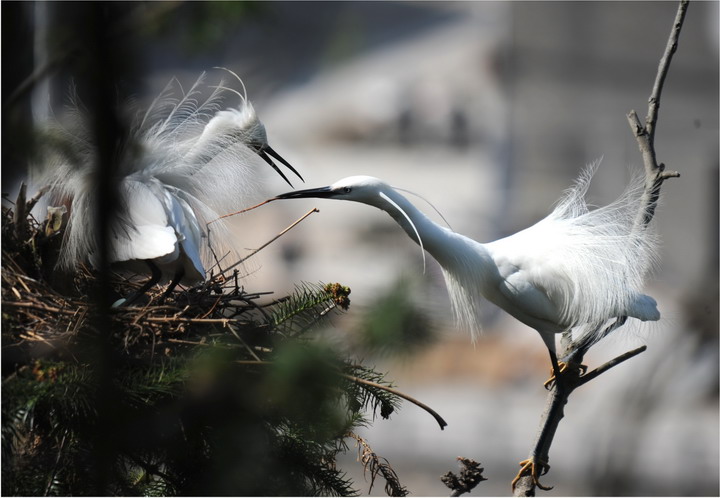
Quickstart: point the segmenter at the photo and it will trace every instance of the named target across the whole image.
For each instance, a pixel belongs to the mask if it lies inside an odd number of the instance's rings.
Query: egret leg
[[[554,351],[550,350],[549,349],[549,353],[552,366],[551,376],[543,385],[547,390],[551,384],[556,381],[560,383],[561,375],[567,368],[569,366],[564,362],[558,361],[557,357]]]
[[[166,299],[179,283],[184,276],[185,272],[184,268],[180,268],[175,274],[172,280],[163,294],[162,299]]]
[[[523,476],[530,475],[533,481],[533,484],[541,490],[548,491],[554,488],[551,486],[544,486],[539,481],[539,477],[546,474],[550,468],[549,464],[537,457],[533,457],[519,462],[521,469],[511,483],[513,492],[518,482]]]
[[[113,307],[128,306],[132,304],[143,295],[152,287],[158,283],[162,276],[161,270],[151,261],[146,261],[151,271],[151,278],[136,291],[132,293],[126,298],[124,300],[120,300],[113,304]]]

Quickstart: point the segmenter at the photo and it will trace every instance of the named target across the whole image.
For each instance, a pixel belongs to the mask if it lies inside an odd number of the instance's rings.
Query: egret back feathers
[[[109,256],[111,262],[152,261],[162,269],[164,278],[172,278],[175,271],[184,271],[186,283],[201,281],[211,258],[205,231],[206,223],[238,208],[242,201],[258,188],[257,172],[265,160],[287,181],[285,176],[268,156],[267,151],[299,177],[298,173],[268,146],[265,128],[244,93],[226,87],[223,81],[214,86],[206,85],[204,73],[186,93],[174,78],[145,111],[134,110],[138,105],[128,105],[126,109],[130,116],[129,137],[121,148],[118,176],[119,210],[111,228],[112,245]],[[52,125],[51,130],[63,146],[51,148],[44,173],[36,182],[51,187],[51,203],[72,203],[59,265],[66,269],[86,260],[96,261],[98,244],[94,228],[98,219],[92,178],[96,165],[96,153],[93,137],[81,104],[75,100],[63,124]],[[213,248],[217,254],[235,254],[225,224],[213,223]],[[240,95],[239,107],[221,110],[228,94]]]

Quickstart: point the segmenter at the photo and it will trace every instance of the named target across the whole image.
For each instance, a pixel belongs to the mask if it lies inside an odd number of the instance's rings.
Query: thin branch
[[[643,352],[648,348],[644,345],[640,347],[622,354],[590,372],[580,377],[576,387],[579,387],[594,379],[605,372],[614,367],[634,357]]]
[[[319,212],[319,209],[313,208],[293,223],[263,245],[253,251],[245,257],[239,260],[225,269],[227,271],[243,263],[269,245],[282,236],[301,222],[310,215],[314,213]]]
[[[677,49],[679,36],[690,0],[681,0],[676,15],[665,50],[661,58],[650,98],[648,102],[648,112],[643,126],[635,110],[631,110],[627,117],[631,128],[638,144],[643,160],[646,176],[645,192],[643,196],[643,203],[644,209],[637,215],[636,226],[647,226],[653,218],[662,183],[669,178],[680,177],[679,173],[675,171],[665,171],[665,164],[657,162],[655,147],[655,134],[660,104],[661,95],[672,58]]]
[[[625,353],[584,375],[580,363],[583,355],[579,354],[570,360],[569,367],[556,381],[549,392],[545,409],[541,417],[540,427],[529,459],[521,462],[522,468],[513,483],[514,496],[534,496],[536,487],[545,490],[551,489],[540,484],[538,477],[548,471],[549,452],[555,433],[564,414],[564,408],[571,393],[576,389],[623,362],[645,351],[647,347],[643,346]],[[639,212],[635,221],[635,229],[640,230],[648,226],[654,216],[662,184],[666,179],[681,176],[675,171],[665,171],[665,165],[657,162],[654,141],[661,95],[672,57],[678,47],[678,39],[688,7],[689,0],[681,0],[676,15],[665,50],[660,61],[652,92],[648,102],[648,112],[644,126],[633,109],[627,117],[643,158],[645,173],[645,187]],[[608,330],[613,330],[624,323],[626,317],[619,317],[615,325],[611,325]]]
[[[370,381],[346,374],[341,374],[346,378],[356,383],[370,386],[375,388],[384,390],[388,392],[404,399],[412,403],[426,411],[433,416],[440,426],[442,431],[447,424],[447,423],[440,415],[431,408],[423,403],[395,389]]]
[[[341,376],[353,382],[385,391],[404,399],[414,404],[429,413],[438,423],[442,430],[448,423],[434,410],[427,405],[416,399],[393,388],[344,373],[340,373]],[[243,365],[255,365],[266,366],[273,365],[271,361],[239,360],[235,363]]]
[[[56,477],[59,464],[62,457],[64,448],[68,434],[68,430],[65,430],[57,452],[56,458],[48,479],[43,496],[50,496],[50,492],[52,491],[52,487]]]
[[[242,338],[235,330],[234,327],[229,325],[227,327],[230,331],[246,349],[250,354],[256,361],[261,361],[259,357],[257,355]]]
[[[271,198],[248,208],[243,209],[238,211],[226,214],[219,217],[206,223],[207,226],[218,221],[225,218],[245,213],[260,207],[277,199]]]
[[[651,146],[654,142],[655,127],[657,122],[660,103],[660,99],[664,84],[672,58],[677,49],[679,36],[689,4],[689,0],[682,0],[679,5],[668,42],[664,53],[660,61],[651,96],[649,100],[648,114],[646,118],[646,129],[650,138]]]

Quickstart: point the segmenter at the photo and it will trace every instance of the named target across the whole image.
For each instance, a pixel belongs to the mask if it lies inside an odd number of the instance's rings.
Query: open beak
[[[284,165],[297,176],[300,180],[304,182],[304,180],[300,174],[285,160],[273,149],[268,144],[261,149],[257,151],[258,155],[274,169],[291,187],[293,186],[291,183],[271,158],[275,159]]]
[[[274,200],[287,199],[312,198],[332,198],[337,193],[328,186],[327,186],[325,187],[293,191],[281,194],[272,199]]]

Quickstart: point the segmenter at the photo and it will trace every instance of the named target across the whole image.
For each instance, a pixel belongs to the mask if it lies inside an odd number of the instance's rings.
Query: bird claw
[[[549,390],[555,381],[557,377],[556,372],[551,368],[551,377],[545,381],[543,385],[546,390]],[[568,369],[568,364],[562,361],[558,361],[559,371],[560,375],[561,374]]]
[[[551,376],[548,380],[544,382],[543,386],[547,390],[551,389],[552,386],[556,380],[556,373],[551,368]],[[570,364],[558,360],[559,369],[559,373],[562,374],[569,368]],[[588,368],[586,365],[579,364],[576,368],[578,368],[582,376],[587,372]]]
[[[519,462],[521,469],[511,483],[513,492],[519,480],[523,477],[529,474],[532,479],[534,485],[540,489],[546,491],[552,490],[553,486],[544,486],[539,481],[539,477],[546,474],[549,471],[550,467],[548,463],[536,457],[533,457]]]

